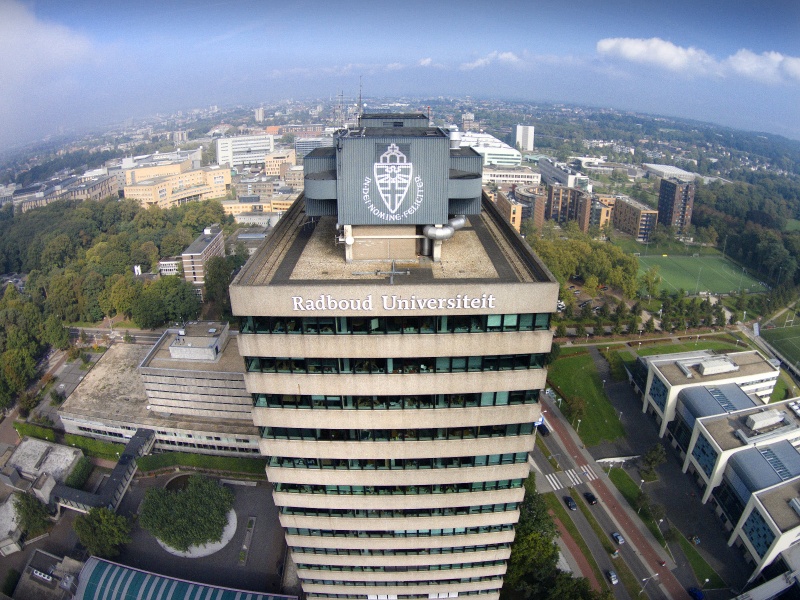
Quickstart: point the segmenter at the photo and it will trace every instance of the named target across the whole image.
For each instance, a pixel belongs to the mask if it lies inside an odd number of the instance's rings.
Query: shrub
[[[64,439],[66,444],[79,448],[86,454],[90,456],[112,460],[117,460],[119,456],[124,450],[124,445],[113,443],[73,434],[65,434]]]
[[[26,436],[53,442],[55,439],[55,433],[52,429],[21,421],[17,421],[13,425],[20,437]]]
[[[70,474],[65,480],[65,484],[69,487],[77,489],[82,489],[93,470],[93,466],[90,460],[84,455]]]

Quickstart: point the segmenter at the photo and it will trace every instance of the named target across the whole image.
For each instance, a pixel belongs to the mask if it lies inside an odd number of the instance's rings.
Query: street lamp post
[[[556,463],[557,470],[558,469],[560,469],[560,466],[557,458],[556,457],[560,456],[560,453],[555,453],[557,454],[552,454],[548,456],[548,459],[553,459]]]
[[[649,581],[658,576],[658,573],[656,573],[646,578],[642,578],[642,582],[644,582],[644,584],[638,595],[641,595],[644,591]]]
[[[646,481],[643,479],[640,480],[640,485],[639,490],[641,491],[643,487],[643,483]]]
[[[581,419],[578,419],[577,421],[576,434],[578,433],[581,422]]]

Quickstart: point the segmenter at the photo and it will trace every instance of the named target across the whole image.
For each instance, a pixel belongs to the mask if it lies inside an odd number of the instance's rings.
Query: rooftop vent
[[[739,366],[734,363],[727,357],[717,357],[702,361],[698,366],[699,373],[704,376],[720,374],[725,373],[734,372],[739,370]]]
[[[789,504],[794,511],[800,516],[800,498],[793,498],[793,499],[789,501]]]
[[[752,430],[757,431],[783,422],[784,418],[784,413],[777,410],[770,410],[750,415],[747,419],[746,424]]]

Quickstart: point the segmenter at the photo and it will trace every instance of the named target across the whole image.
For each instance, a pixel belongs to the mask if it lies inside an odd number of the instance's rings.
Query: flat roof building
[[[649,242],[650,236],[654,230],[657,223],[658,211],[634,199],[627,197],[619,197],[615,202],[611,217],[614,228],[630,235],[640,242]]]
[[[216,140],[217,165],[232,168],[247,165],[258,165],[263,164],[266,155],[274,151],[274,136],[269,134],[260,134],[220,138]]]
[[[535,126],[520,125],[516,125],[516,145],[521,152],[534,152],[534,144]]]
[[[632,374],[632,382],[642,395],[642,411],[654,415],[659,426],[659,437],[664,437],[669,424],[675,417],[678,394],[684,389],[701,386],[736,384],[747,394],[753,395],[766,404],[769,400],[780,372],[779,368],[756,351],[747,351],[724,354],[716,354],[710,351],[699,351],[639,358]]]
[[[237,276],[230,289],[233,312],[240,320],[239,348],[245,363],[245,385],[252,395],[254,424],[259,427],[261,452],[269,458],[267,473],[291,555],[305,593],[321,597],[443,597],[474,593],[489,600],[498,599],[528,473],[527,454],[532,445],[552,337],[548,324],[556,306],[558,283],[481,190],[481,156],[418,116],[392,128],[365,118],[357,129],[340,132],[334,149],[317,149],[306,157],[305,191]]]
[[[217,224],[205,228],[203,232],[181,255],[183,274],[185,280],[195,286],[195,289],[202,299],[207,263],[213,257],[225,257],[225,251],[224,239],[221,227]]]
[[[65,432],[116,442],[128,442],[140,428],[155,430],[155,449],[162,451],[178,451],[231,456],[253,456],[259,454],[257,431],[251,420],[214,416],[212,409],[217,410],[220,402],[209,390],[220,385],[217,379],[225,381],[224,385],[236,389],[235,377],[238,373],[240,386],[243,379],[241,360],[235,340],[221,349],[221,357],[209,364],[167,358],[169,344],[180,332],[176,329],[169,329],[155,346],[132,344],[112,344],[58,410]],[[182,394],[183,410],[174,402],[178,394]],[[164,412],[153,410],[151,398],[155,400]],[[114,402],[108,402],[109,389],[114,391]],[[205,323],[201,327],[212,328],[221,324]]]
[[[497,138],[489,134],[470,131],[462,133],[456,132],[460,138],[460,145],[463,147],[469,147],[476,151],[483,159],[483,165],[520,166],[522,156],[520,152]]]

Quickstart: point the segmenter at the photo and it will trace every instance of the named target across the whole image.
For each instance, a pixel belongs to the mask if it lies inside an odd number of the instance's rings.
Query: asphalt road
[[[661,567],[660,562],[667,559],[662,548],[645,531],[641,522],[622,499],[609,488],[614,485],[607,481],[607,476],[584,453],[570,434],[571,426],[563,421],[558,412],[548,407],[543,400],[542,406],[548,410],[547,418],[552,434],[545,439],[546,446],[559,465],[559,472],[553,473],[546,458],[534,451],[534,460],[544,476],[538,479],[546,481],[548,486],[561,497],[568,494],[567,487],[573,486],[580,495],[591,488],[598,498],[598,504],[591,507],[599,524],[609,535],[613,531],[619,531],[627,542],[620,547],[620,557],[642,583],[647,582],[643,594],[655,600],[667,598],[678,599],[688,598],[686,592],[667,567]],[[584,540],[591,539],[598,544],[589,546],[591,553],[602,570],[609,568],[611,559],[588,524],[580,511],[569,511]],[[614,586],[616,598],[627,597],[619,595],[621,586]]]

